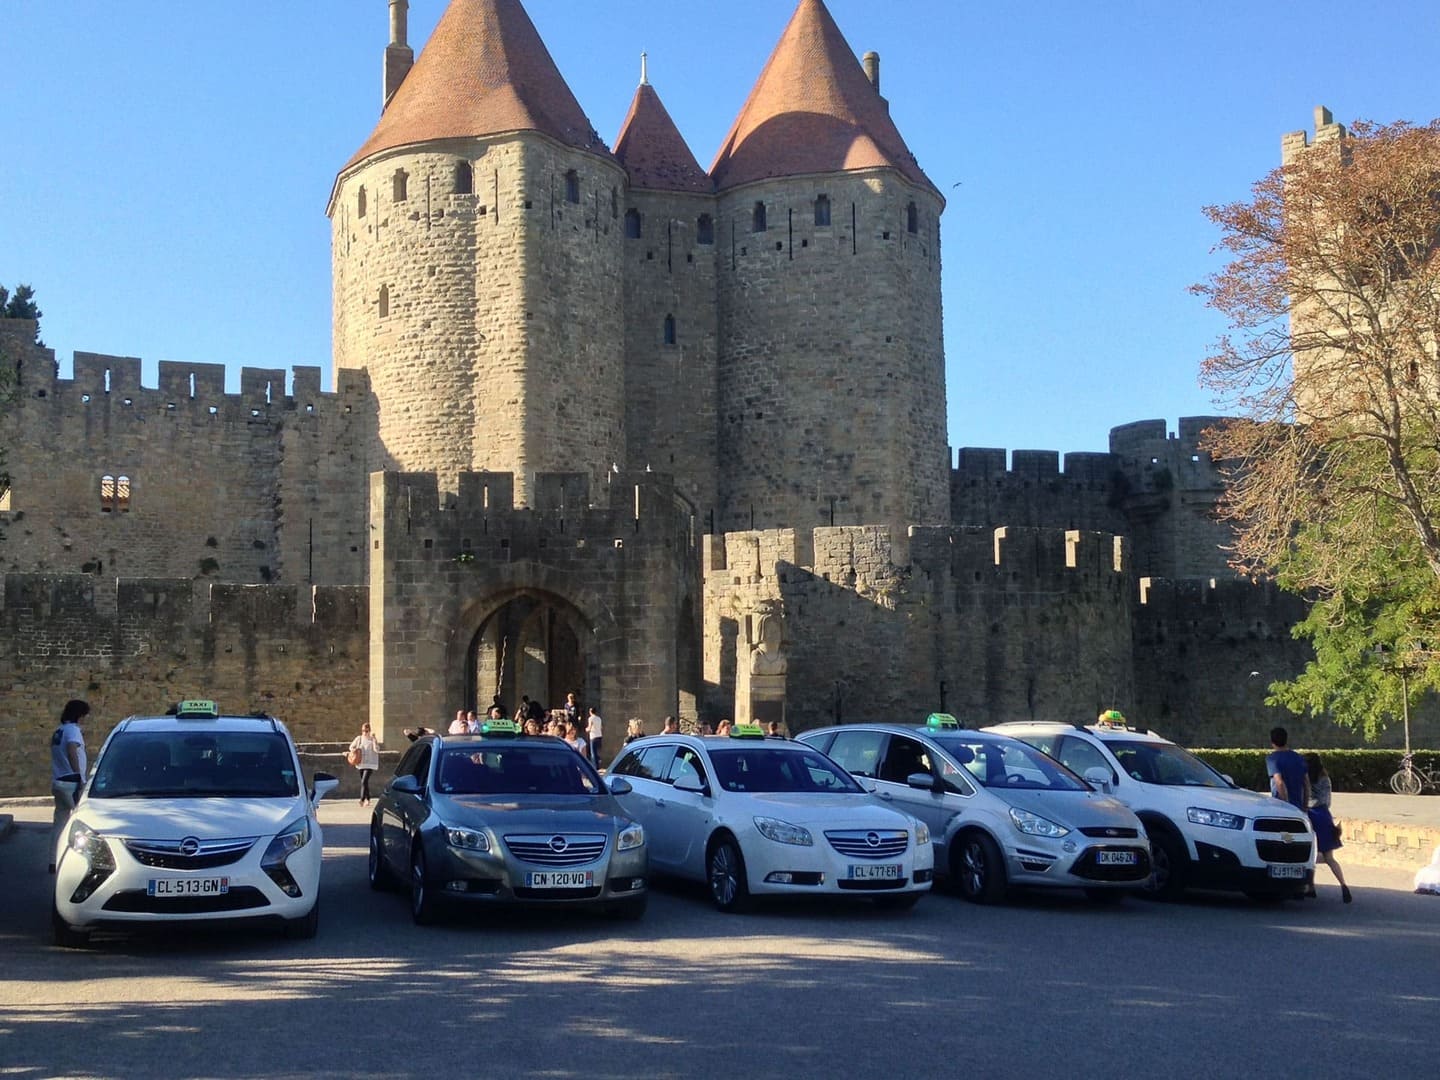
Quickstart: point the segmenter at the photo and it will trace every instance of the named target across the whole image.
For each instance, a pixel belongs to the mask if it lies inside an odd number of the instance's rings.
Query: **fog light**
[[[448,891],[457,892],[468,892],[468,882],[463,880],[455,880],[447,883],[446,887]]]
[[[281,866],[264,867],[266,873],[274,883],[278,887],[288,896],[292,898],[298,898],[302,896],[302,891],[297,883],[286,867]]]
[[[767,883],[790,884],[794,881],[792,872],[779,871],[769,873],[765,879]]]
[[[631,890],[637,890],[645,887],[645,878],[633,878],[630,883]]]
[[[1073,853],[1078,849],[1074,840],[1066,840],[1062,845],[1062,849],[1067,853]]]

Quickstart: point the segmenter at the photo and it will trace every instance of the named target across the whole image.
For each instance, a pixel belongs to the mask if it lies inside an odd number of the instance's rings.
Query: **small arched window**
[[[408,174],[402,169],[396,171],[393,177],[393,201],[398,203],[407,201],[408,197]]]
[[[752,216],[752,232],[759,233],[767,231],[767,212],[765,203],[761,201],[755,204]]]
[[[641,212],[634,208],[629,208],[625,214],[625,236],[629,239],[640,239],[642,234]]]
[[[389,317],[390,313],[390,293],[387,285],[382,285],[380,289],[377,304],[379,317],[383,319]]]
[[[701,214],[697,222],[697,243],[701,245],[714,245],[714,225],[713,218],[707,214]]]
[[[116,496],[116,484],[114,476],[107,474],[100,478],[100,507],[103,512],[108,513],[114,511]]]
[[[827,195],[821,194],[816,198],[814,208],[814,224],[818,227],[827,227],[831,225],[831,201]]]
[[[565,201],[574,204],[578,204],[580,200],[580,189],[578,173],[574,170],[569,170],[565,176]]]
[[[128,512],[130,508],[131,482],[128,476],[122,475],[116,478],[115,497],[115,507],[120,512]]]
[[[665,345],[672,346],[677,343],[677,333],[675,316],[667,314],[664,321],[663,332],[663,340]]]
[[[454,194],[472,194],[474,186],[473,166],[467,161],[461,161],[456,163],[454,174]]]
[[[368,201],[366,188],[362,186],[358,189],[357,198],[357,215],[360,219],[366,217]]]
[[[916,203],[912,201],[907,205],[907,231],[912,235],[918,233],[918,209]]]

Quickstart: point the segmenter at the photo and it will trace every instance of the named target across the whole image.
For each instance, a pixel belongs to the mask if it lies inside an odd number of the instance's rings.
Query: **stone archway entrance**
[[[540,701],[547,709],[563,706],[567,693],[574,692],[582,705],[599,699],[599,665],[593,653],[593,630],[578,610],[558,596],[535,590],[527,590],[499,600],[475,631],[465,655],[465,698],[467,705],[483,713],[497,697],[511,716],[524,696]]]

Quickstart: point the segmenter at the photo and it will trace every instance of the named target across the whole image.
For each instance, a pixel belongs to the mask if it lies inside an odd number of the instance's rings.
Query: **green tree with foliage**
[[[1257,182],[1248,200],[1205,210],[1221,231],[1228,264],[1194,290],[1228,318],[1231,329],[1202,365],[1202,381],[1236,418],[1207,434],[1206,447],[1227,477],[1221,511],[1234,527],[1233,566],[1314,600],[1310,615],[1296,630],[1315,647],[1316,659],[1297,680],[1271,686],[1272,701],[1301,712],[1324,713],[1376,735],[1385,720],[1400,714],[1400,682],[1392,663],[1377,662],[1376,645],[1405,667],[1412,692],[1437,685],[1437,652],[1426,643],[1440,641],[1440,209],[1440,120],[1427,125],[1358,123],[1340,138],[1318,141]]]

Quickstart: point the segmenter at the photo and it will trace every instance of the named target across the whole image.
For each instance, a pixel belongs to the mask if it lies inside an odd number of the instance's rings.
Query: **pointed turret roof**
[[[802,0],[709,170],[718,190],[773,177],[891,167],[915,182],[936,190],[919,166],[890,117],[887,104],[869,80],[823,0]]]
[[[439,139],[484,136],[520,131],[537,131],[570,146],[603,154],[608,152],[560,72],[519,0],[452,0],[415,65],[389,103],[372,135],[346,166],[389,148]]]
[[[614,155],[626,169],[633,189],[711,193],[713,188],[710,178],[699,165],[654,88],[647,82],[642,82],[637,91],[614,147]]]

